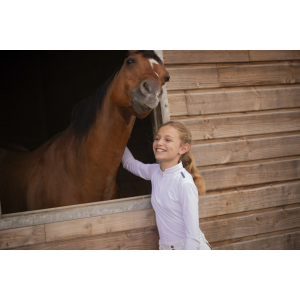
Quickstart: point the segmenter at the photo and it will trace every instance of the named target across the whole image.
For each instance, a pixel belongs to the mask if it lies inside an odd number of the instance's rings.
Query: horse
[[[73,107],[71,122],[67,128],[53,137],[34,151],[27,151],[22,148],[12,150],[6,149],[0,149],[0,199],[2,203],[2,210],[4,214],[100,201],[119,198],[120,192],[116,182],[116,175],[136,118],[145,118],[158,104],[162,95],[162,87],[170,78],[169,74],[161,60],[153,50],[131,50],[128,54],[123,63],[95,93]]]

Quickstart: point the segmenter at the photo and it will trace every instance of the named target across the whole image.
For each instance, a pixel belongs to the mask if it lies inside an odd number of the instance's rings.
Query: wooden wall
[[[155,214],[151,206],[150,200],[150,196],[145,196],[118,200],[102,201],[102,202],[71,206],[23,213],[9,214],[4,215],[0,222],[0,249],[61,250],[65,249],[72,250],[90,249],[113,250],[148,249],[158,249],[158,234],[155,219]]]
[[[208,194],[199,200],[200,226],[214,249],[300,249],[300,51],[163,51],[164,61],[172,79],[167,84],[170,118],[181,121],[191,130],[194,141],[192,151],[199,171],[205,179]]]

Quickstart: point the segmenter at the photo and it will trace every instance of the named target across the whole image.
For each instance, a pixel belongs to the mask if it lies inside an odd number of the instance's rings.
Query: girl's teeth
[[[160,152],[166,152],[164,150],[158,149],[155,151]]]

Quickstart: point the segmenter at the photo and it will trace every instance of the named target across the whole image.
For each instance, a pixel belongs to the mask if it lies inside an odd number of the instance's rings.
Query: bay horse
[[[0,199],[2,203],[2,210],[4,214],[29,210],[35,210],[77,204],[114,199],[118,198],[119,192],[116,180],[117,171],[136,118],[145,118],[159,103],[162,93],[162,86],[168,81],[170,77],[161,60],[153,50],[129,51],[127,56],[123,63],[101,87],[92,95],[74,106],[70,126],[33,151],[0,149]]]

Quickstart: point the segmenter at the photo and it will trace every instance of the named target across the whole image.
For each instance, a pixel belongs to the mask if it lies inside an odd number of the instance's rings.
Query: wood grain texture
[[[195,66],[191,65],[183,66],[170,66],[166,68],[170,75],[170,80],[167,84],[167,91],[177,90],[194,89],[219,87],[218,76],[217,68],[215,64],[209,65],[199,65]]]
[[[204,196],[199,196],[199,218],[205,218],[210,217],[257,210],[275,207],[300,203],[300,181],[288,182],[283,183],[259,186],[260,187],[243,188],[232,191],[225,191],[210,193]]]
[[[214,250],[300,250],[300,231],[296,232],[293,232],[282,234],[275,235],[267,237],[260,238],[256,238],[252,240],[241,242],[234,243],[226,245],[216,246],[213,247]]]
[[[218,64],[217,66],[219,78],[219,87],[245,86],[249,86],[281,84],[292,84],[300,82],[300,62],[288,62],[274,62],[256,63],[238,64],[240,63],[232,64]]]
[[[300,132],[295,133],[287,133],[274,135],[254,137],[253,136],[230,139],[228,141],[214,142],[210,140],[204,143],[192,145],[191,149],[195,162],[196,166],[201,167],[201,166],[216,165],[236,162],[249,161],[272,158],[296,155],[300,154]]]
[[[157,228],[155,227],[145,228],[140,228],[138,229],[108,234],[96,235],[88,237],[78,238],[65,241],[59,241],[17,248],[21,250],[158,250],[158,242],[159,238]]]
[[[67,221],[55,223],[45,224],[46,242],[50,242],[55,241],[72,239],[96,235],[109,233],[127,230],[146,227],[155,225],[155,215],[153,209],[147,209],[143,210],[99,216],[100,217],[94,217]]]
[[[208,65],[197,64],[171,66],[167,67],[171,78],[167,85],[167,90],[169,91],[182,90],[227,87],[248,86],[273,85],[288,84],[293,84],[300,83],[300,62],[296,61],[286,61],[282,62],[258,62],[242,63],[220,64],[206,64]]]
[[[292,60],[300,60],[300,51],[298,50],[235,50],[163,50],[164,64],[179,64],[202,63],[234,62],[262,61],[269,61]]]
[[[174,116],[183,116],[188,115],[187,104],[187,97],[188,97],[186,93],[180,91],[180,92],[173,93],[175,92],[169,92],[168,97],[169,101],[169,105],[170,117],[171,118]],[[197,111],[199,111],[199,109],[201,108],[197,107]]]
[[[293,60],[300,60],[300,51],[298,50],[249,50],[249,57],[250,61],[268,61]]]
[[[199,173],[203,176],[207,190],[216,190],[228,188],[245,186],[289,180],[295,180],[300,178],[300,157],[288,158],[261,161],[250,163],[244,163],[230,166],[205,169],[198,169]]]
[[[249,55],[248,51],[244,50],[163,50],[164,64],[175,64],[206,63],[229,62],[249,62]]]
[[[200,221],[200,227],[204,234],[208,242],[222,241],[265,233],[300,227],[300,207],[284,208],[276,208],[270,211],[264,211],[252,213],[247,213],[237,216],[221,217],[211,221]]]
[[[177,116],[186,115],[190,116],[223,113],[243,112],[250,111],[258,111],[274,109],[300,107],[300,85],[278,85],[274,86],[227,88],[196,90],[181,92],[173,92],[169,94],[169,103],[171,116]]]
[[[237,137],[251,135],[293,131],[300,130],[300,110],[295,108],[296,109],[286,109],[273,111],[241,113],[208,116],[206,117],[172,118],[172,120],[178,120],[184,123],[191,131],[193,140],[213,139],[218,138]]]
[[[11,229],[0,231],[0,249],[11,249],[17,247],[28,245],[31,245],[45,242],[45,236],[44,225],[36,225],[38,226],[34,226],[12,229]]]

